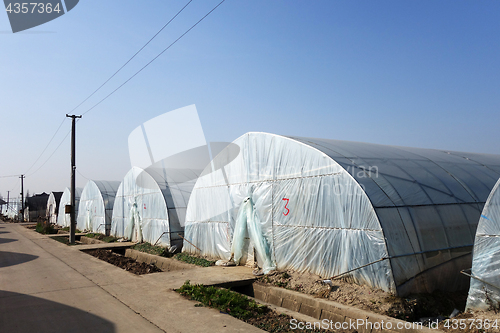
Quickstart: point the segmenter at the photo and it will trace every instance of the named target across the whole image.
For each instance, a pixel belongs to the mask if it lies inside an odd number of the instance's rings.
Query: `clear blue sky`
[[[127,139],[133,129],[153,117],[190,104],[196,104],[208,141],[232,141],[247,131],[254,131],[395,145],[500,154],[500,0],[477,1],[343,1],[227,0],[220,7],[156,61],[116,93],[86,115],[77,125],[77,168],[82,175],[93,180],[121,180],[130,167]],[[0,14],[0,177],[25,173],[45,147],[65,116],[125,62],[188,1],[117,1],[82,0],[72,11],[53,21],[21,33],[12,34],[6,12]],[[194,0],[183,13],[113,80],[74,113],[81,114],[114,89],[178,37],[220,1]],[[43,167],[39,169],[71,128],[67,119],[46,152],[27,174],[24,188],[32,193],[62,191],[70,182],[70,143],[69,136]],[[0,178],[0,194],[6,197],[8,189],[19,194],[19,178]],[[83,187],[87,180],[78,173],[77,184]]]

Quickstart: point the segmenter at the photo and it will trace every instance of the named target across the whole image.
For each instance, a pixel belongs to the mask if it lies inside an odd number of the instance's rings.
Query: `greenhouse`
[[[247,133],[216,156],[197,181],[191,195],[186,215],[184,251],[234,261],[238,264],[251,264],[255,259],[264,272],[277,268],[311,272],[326,278],[343,278],[402,296],[414,292],[431,292],[437,289],[453,291],[468,288],[468,279],[460,273],[461,269],[470,267],[472,246],[478,221],[485,202],[500,173],[500,156],[427,149],[409,148],[365,143],[281,136],[264,133]]]
[[[182,245],[182,233],[188,199],[197,175],[191,175],[183,183],[173,182],[164,169],[158,168],[151,168],[146,171],[137,167],[133,167],[124,178],[118,189],[112,217],[111,235],[139,242],[143,241],[168,247]],[[180,176],[176,174],[175,179],[180,180]],[[182,173],[189,173],[189,170],[183,170]]]
[[[59,211],[59,205],[63,192],[51,192],[48,199],[47,203],[46,216],[49,222],[49,223],[56,224],[57,222],[57,215]]]
[[[89,231],[109,235],[110,230],[113,207],[117,190],[120,184],[118,181],[95,181],[89,180],[83,189],[80,197],[79,204],[77,222],[77,229],[84,231]]]
[[[487,200],[481,215],[477,229],[474,245],[471,275],[472,275],[467,305],[467,309],[486,310],[491,308],[498,309],[500,306],[500,187],[500,179],[499,179]]]
[[[19,211],[21,207],[21,204],[15,199],[13,200],[9,200],[9,204],[3,206],[3,209],[2,214],[8,218],[15,220],[19,218]]]
[[[71,192],[70,188],[65,188],[65,189],[61,197],[60,202],[57,220],[57,225],[64,227],[69,227],[71,222],[70,214],[65,213],[65,205],[71,205]],[[78,214],[79,202],[81,194],[83,189],[81,188],[75,188],[75,219],[77,218]]]

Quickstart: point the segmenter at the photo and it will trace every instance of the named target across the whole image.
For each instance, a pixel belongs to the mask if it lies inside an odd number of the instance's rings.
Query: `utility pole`
[[[22,175],[20,176],[21,182],[21,207],[20,218],[19,218],[22,223],[24,220],[24,196],[23,181],[25,177],[26,176]]]
[[[6,191],[8,192],[7,205],[6,213],[7,212],[8,214],[10,199],[10,191]]]
[[[82,116],[70,115],[66,114],[66,117],[72,118],[72,125],[71,148],[71,210],[70,215],[71,219],[70,228],[70,238],[69,240],[70,244],[75,244],[75,231],[76,227],[75,206],[75,186],[76,156],[76,151],[75,147],[76,143],[76,131],[75,118],[82,118]]]

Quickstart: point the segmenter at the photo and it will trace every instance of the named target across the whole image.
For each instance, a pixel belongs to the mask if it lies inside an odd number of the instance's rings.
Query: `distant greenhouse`
[[[343,275],[360,284],[366,284],[401,296],[417,292],[431,292],[438,289],[451,291],[468,288],[468,281],[459,270],[470,267],[472,246],[477,224],[486,199],[500,175],[500,156],[427,149],[410,148],[354,142],[281,136],[264,133],[246,133],[217,155],[198,180],[192,192],[186,215],[184,251],[210,256],[240,263],[253,262],[254,248],[260,266],[266,269],[292,269],[312,272],[325,278]]]
[[[64,227],[69,227],[71,222],[70,214],[65,213],[65,205],[71,205],[71,192],[69,188],[65,188],[60,200],[59,211],[58,209],[57,225]],[[81,194],[83,190],[82,188],[75,188],[75,218],[77,218],[78,214],[79,202]]]
[[[182,238],[178,235],[184,233],[181,226],[184,222],[187,203],[194,181],[179,184],[171,181],[165,170],[160,168],[145,170],[134,166],[124,178],[118,189],[113,212],[111,234],[117,237],[122,237],[135,241],[144,241],[154,244],[170,247],[175,245],[182,246]],[[190,179],[196,179],[196,175],[190,175]],[[176,179],[182,178],[177,175]],[[182,172],[189,172],[188,169]]]
[[[478,310],[498,309],[500,306],[500,179],[499,179],[487,200],[482,212],[477,229],[473,250],[472,275],[467,303],[467,308]]]
[[[46,212],[46,216],[48,219],[49,223],[56,224],[57,222],[57,215],[59,211],[59,205],[63,192],[51,192],[48,199],[47,204]]]
[[[120,182],[116,181],[95,181],[89,180],[84,188],[80,197],[77,221],[77,229],[106,234],[109,235],[113,208],[115,198]]]

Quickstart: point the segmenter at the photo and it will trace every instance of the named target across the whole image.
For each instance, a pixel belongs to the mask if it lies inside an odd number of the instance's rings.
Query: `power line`
[[[50,140],[46,146],[38,157],[35,161],[25,173],[26,174],[29,172],[38,161],[47,149],[55,137],[56,135],[59,131],[66,119],[65,117]]]
[[[132,60],[154,39],[190,4],[194,0],[189,0],[186,5],[185,5],[157,32],[129,59],[113,74],[93,92],[79,104],[69,112],[71,113],[79,107],[95,94],[115,76]],[[29,168],[25,173],[26,174],[30,171],[39,160],[48,148],[59,131],[66,119],[65,117],[48,143],[33,164]],[[19,176],[18,174],[14,176],[4,176],[0,178],[15,177]],[[42,167],[39,167],[33,174],[38,171]],[[62,143],[55,149],[57,150]],[[48,160],[41,165],[43,166]],[[49,158],[53,155],[52,154]]]
[[[69,112],[71,113],[83,104],[105,85],[117,74],[132,60],[161,32],[184,10],[193,0],[189,0],[187,4],[176,13],[158,32],[143,45],[133,56],[129,59],[113,74],[103,83],[93,92],[79,104]]]
[[[124,82],[114,90],[98,102],[82,114],[82,116],[86,114],[96,107],[112,95],[130,81],[143,70],[147,67],[165,52],[181,39],[195,27],[208,16],[220,6],[226,0],[223,0],[218,4],[204,16],[173,42],[150,61]]]
[[[79,175],[88,180],[90,180],[90,179],[83,175],[78,169],[78,167],[76,170]]]
[[[223,0],[219,3],[185,32],[173,42],[150,61],[119,86],[82,114],[84,115],[92,110],[112,95],[130,81],[147,67],[175,44],[199,24],[222,4],[226,0]],[[73,109],[72,112],[84,103],[105,85],[148,45],[151,41],[173,21],[193,0],[191,0],[180,10],[144,45],[123,65],[90,95]],[[35,161],[25,173],[32,169],[47,149],[59,131],[66,119],[63,120],[50,140],[42,152]],[[45,160],[43,164],[27,176],[31,176],[37,172],[46,164],[59,148],[71,132],[70,130],[49,157]],[[12,176],[4,176],[8,178]]]
[[[70,130],[66,135],[53,152],[45,161],[40,167],[30,174],[27,176],[30,176],[34,174],[42,168],[50,159],[64,142],[65,140],[71,132]]]

